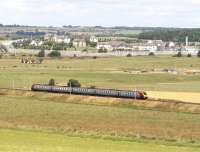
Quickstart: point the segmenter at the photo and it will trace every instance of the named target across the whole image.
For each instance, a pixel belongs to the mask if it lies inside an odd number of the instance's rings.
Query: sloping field
[[[0,93],[0,126],[4,128],[29,128],[38,130],[49,129],[58,132],[80,132],[93,133],[101,136],[105,134],[122,137],[126,136],[136,138],[149,138],[169,140],[174,140],[180,142],[192,142],[199,143],[200,139],[200,117],[199,113],[200,105],[175,104],[171,104],[159,102],[139,101],[109,98],[104,98],[81,96],[74,96],[57,94],[22,92],[10,92],[6,90]]]
[[[0,152],[134,152],[132,151],[141,152],[198,152],[200,151],[199,147],[182,146],[170,145],[160,144],[152,142],[141,142],[143,141],[137,142],[125,141],[106,139],[101,139],[85,137],[79,137],[67,136],[63,134],[46,133],[42,133],[30,131],[9,130],[0,129]]]
[[[148,96],[152,98],[165,99],[177,100],[190,103],[196,103],[200,104],[200,93],[184,92],[172,92],[156,91],[148,91]]]

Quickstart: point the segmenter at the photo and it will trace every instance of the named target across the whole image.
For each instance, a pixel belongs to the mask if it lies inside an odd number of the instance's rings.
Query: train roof
[[[145,92],[145,91],[131,90],[122,90],[114,89],[100,88],[96,88],[82,87],[71,87],[74,88],[79,88],[92,89],[106,90],[115,91],[128,91],[141,92]],[[47,84],[33,84],[34,87],[34,85],[47,86],[51,86]],[[55,85],[53,86],[60,87],[67,87],[70,88],[67,86]]]

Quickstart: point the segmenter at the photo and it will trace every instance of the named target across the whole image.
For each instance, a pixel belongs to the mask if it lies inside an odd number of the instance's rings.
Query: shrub
[[[57,51],[53,51],[47,56],[52,57],[61,57],[61,53]]]
[[[107,53],[109,51],[105,48],[100,48],[98,51],[98,53]]]
[[[43,61],[43,59],[42,58],[38,58],[40,59],[38,60],[41,65]]]
[[[96,86],[90,86],[91,89],[96,89]]]
[[[54,79],[50,79],[49,81],[49,85],[52,86],[56,85],[55,84],[55,80]]]
[[[156,55],[152,52],[151,52],[147,55],[150,56],[154,56]]]
[[[176,56],[177,57],[182,57],[182,53],[179,51]]]
[[[81,87],[81,85],[78,80],[70,79],[67,85],[69,86],[67,87]]]
[[[186,56],[188,57],[192,57],[191,53],[190,53]]]
[[[37,56],[40,57],[45,57],[45,50],[41,50],[38,54]]]

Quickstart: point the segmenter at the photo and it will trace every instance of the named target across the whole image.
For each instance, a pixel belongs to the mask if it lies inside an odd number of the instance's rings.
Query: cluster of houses
[[[35,46],[42,46],[44,43],[45,42],[49,41],[54,42],[60,44],[64,43],[65,44],[69,44],[71,43],[73,47],[78,48],[83,48],[87,46],[86,41],[83,39],[72,39],[68,36],[62,35],[58,35],[46,34],[44,37],[44,41],[40,40],[31,40],[31,41],[30,45]]]
[[[124,42],[126,41],[117,41],[103,42],[99,42],[97,46],[98,51],[99,50],[116,51],[146,51],[153,52],[165,50],[167,44],[165,43],[161,40],[144,40],[140,42],[128,43]],[[174,49],[175,47],[175,43],[171,42],[168,43],[168,48],[170,49]]]
[[[180,44],[173,42],[165,42],[161,40],[138,40],[134,38],[118,37],[102,37],[90,36],[90,37],[87,41],[91,42],[92,43],[96,43],[96,49],[100,51],[101,50],[105,52],[120,51],[147,51],[151,52],[162,51],[188,51],[193,52],[198,50],[197,47],[194,47],[190,45],[187,38],[185,44]],[[75,48],[85,48],[87,47],[86,38],[78,39],[74,39],[67,35],[46,34],[44,37],[44,40],[31,40],[30,44],[28,45],[37,46],[41,46],[45,44],[45,42],[51,41],[56,43],[59,44],[65,43],[63,44],[69,44]]]

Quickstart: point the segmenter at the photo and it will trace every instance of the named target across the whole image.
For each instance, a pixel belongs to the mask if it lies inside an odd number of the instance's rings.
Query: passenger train
[[[73,94],[83,95],[96,96],[114,97],[121,98],[139,99],[144,100],[148,98],[146,92],[141,91],[137,91],[119,90],[109,89],[91,88],[85,88],[79,87],[81,88],[76,87],[58,86],[45,85],[39,84],[33,84],[31,90],[32,88],[32,91],[50,92],[55,93]]]

